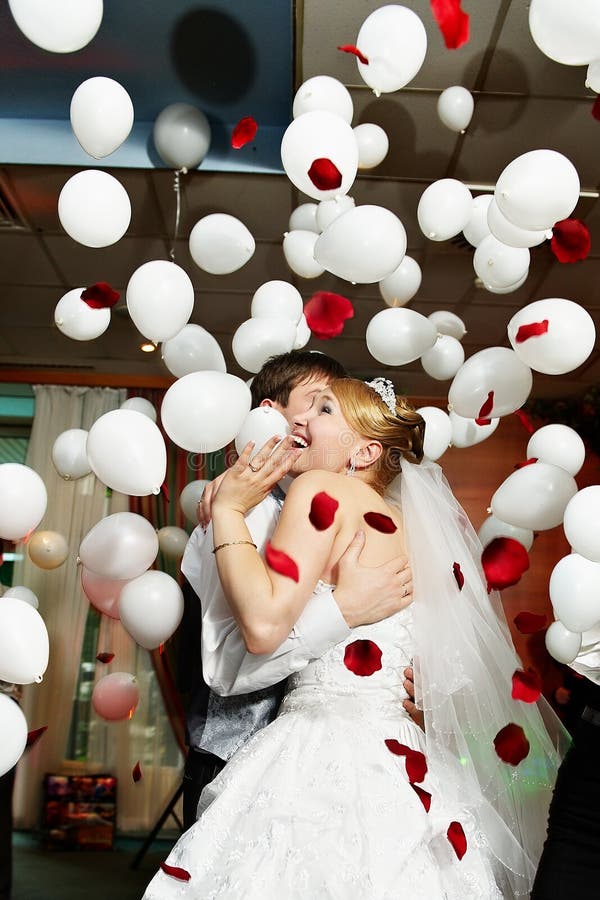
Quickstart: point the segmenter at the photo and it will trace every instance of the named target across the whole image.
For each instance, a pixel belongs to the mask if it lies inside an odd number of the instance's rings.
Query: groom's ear
[[[356,455],[360,468],[368,468],[371,466],[381,457],[383,450],[381,443],[375,440],[372,440],[363,445]]]
[[[268,398],[264,398],[259,404],[259,407],[267,407],[274,408],[276,404],[275,403],[275,402]]]

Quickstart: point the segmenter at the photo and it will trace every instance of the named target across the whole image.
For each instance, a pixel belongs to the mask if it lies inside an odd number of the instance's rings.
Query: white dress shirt
[[[305,667],[310,660],[319,658],[331,647],[348,637],[350,630],[341,613],[331,590],[312,595],[288,638],[272,654],[256,655],[247,652],[241,633],[230,609],[221,586],[213,553],[212,523],[205,533],[199,525],[190,537],[182,559],[181,570],[200,599],[202,607],[202,662],[204,679],[211,689],[223,696],[250,693],[277,683]],[[247,514],[246,523],[259,552],[263,554],[266,542],[273,533],[279,517],[281,506],[272,495],[268,496]]]
[[[594,683],[600,686],[600,625],[582,633],[582,643],[580,651],[578,655],[572,663],[570,663],[570,667],[579,674],[584,676]]]

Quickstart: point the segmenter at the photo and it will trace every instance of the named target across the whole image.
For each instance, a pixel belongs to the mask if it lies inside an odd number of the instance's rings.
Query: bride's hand
[[[251,459],[254,443],[247,444],[236,462],[224,475],[213,499],[213,513],[220,508],[234,509],[244,515],[266,497],[272,489],[287,473],[302,450],[293,446],[294,438],[288,435],[282,440],[277,436],[270,439]]]

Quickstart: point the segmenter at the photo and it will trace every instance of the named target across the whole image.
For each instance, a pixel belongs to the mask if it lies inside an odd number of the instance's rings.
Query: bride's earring
[[[355,456],[352,456],[349,461],[348,468],[347,466],[346,473],[347,475],[352,476],[354,473],[356,469]]]

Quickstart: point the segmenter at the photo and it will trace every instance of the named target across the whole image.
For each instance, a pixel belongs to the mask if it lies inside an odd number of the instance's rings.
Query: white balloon
[[[600,621],[600,563],[594,562],[576,553],[572,553],[560,560],[555,566],[550,576],[549,589],[550,597],[555,615],[569,631],[578,632],[588,631]]]
[[[473,258],[473,265],[476,273],[486,286],[503,288],[514,284],[528,272],[530,261],[530,251],[526,248],[509,247],[490,234],[481,241],[475,251]]]
[[[134,111],[131,99],[126,90],[114,79],[98,76],[85,80],[74,92],[70,107],[70,116],[72,128],[79,143],[88,154],[97,159],[103,158],[114,152],[127,138],[133,125]]]
[[[133,396],[124,401],[120,406],[120,409],[126,409],[141,413],[149,418],[153,422],[157,422],[157,414],[156,409],[152,403],[144,398],[137,396]]]
[[[103,0],[56,0],[51,4],[43,0],[9,0],[9,7],[18,27],[30,41],[45,50],[57,53],[70,53],[80,50],[88,44],[96,34],[102,21],[103,11]]]
[[[458,85],[454,85],[445,89],[438,98],[437,107],[438,116],[444,125],[453,131],[463,133],[470,123],[474,109],[474,102],[472,94],[465,88]]]
[[[0,538],[16,541],[22,540],[26,535],[37,527],[46,512],[47,502],[47,492],[44,483],[38,474],[31,468],[17,463],[5,463],[0,465]]]
[[[353,129],[358,148],[358,153],[359,157],[358,166],[359,170],[369,170],[379,165],[385,158],[389,149],[389,140],[385,131],[378,125],[371,123],[364,123],[356,126]]]
[[[87,453],[89,462],[96,476],[111,489],[132,496],[145,496],[151,494],[158,494],[165,479],[167,460],[165,443],[159,428],[148,416],[134,410],[118,409],[104,414],[92,425],[87,438]]]
[[[97,248],[109,246],[120,240],[129,227],[131,216],[131,205],[128,194],[119,181],[107,172],[91,169],[87,169],[72,176],[65,184],[60,193],[58,203],[58,214],[62,227],[72,239],[86,246]]]
[[[478,536],[484,548],[499,536],[519,541],[526,550],[529,551],[533,545],[534,535],[532,530],[518,527],[502,521],[492,514],[483,523],[479,529]]]
[[[490,232],[497,240],[510,247],[517,248],[528,248],[537,246],[553,236],[551,230],[532,231],[521,228],[513,224],[503,215],[493,198],[487,210],[487,221]]]
[[[10,696],[0,693],[0,732],[2,736],[2,742],[0,742],[0,777],[10,771],[16,764],[24,752],[27,743],[28,729],[25,717],[18,704],[13,701]]]
[[[297,230],[305,230],[320,233],[320,229],[317,224],[316,217],[318,204],[314,202],[302,204],[295,208],[290,215],[288,226],[288,231]]]
[[[203,492],[209,481],[205,479],[199,479],[188,483],[183,489],[180,495],[179,504],[187,519],[196,526],[198,524],[197,511],[197,505]]]
[[[353,198],[346,195],[327,200],[321,201],[317,206],[316,219],[317,229],[317,233],[323,232],[336,219],[345,212],[355,207],[355,202]]]
[[[597,58],[588,65],[586,76],[585,86],[592,89],[597,93],[600,93],[600,58]]]
[[[440,334],[437,338],[436,343],[421,355],[421,363],[425,372],[436,380],[448,380],[453,378],[464,362],[465,352],[460,342],[452,336]]]
[[[9,588],[4,592],[3,597],[13,597],[21,600],[27,603],[35,609],[39,609],[39,601],[37,596],[33,591],[26,587],[21,585],[17,585]]]
[[[366,332],[366,339],[368,350],[374,358],[383,364],[397,366],[404,365],[418,358],[435,343],[437,335],[434,325],[425,317],[411,309],[401,308],[389,308],[379,312],[369,322]]]
[[[197,167],[208,152],[211,141],[211,129],[207,118],[201,110],[189,103],[174,103],[164,108],[155,121],[153,129],[153,138],[156,149],[164,162],[173,169],[192,169]]]
[[[442,410],[436,407],[428,406],[418,408],[417,412],[422,416],[426,423],[423,447],[425,457],[433,461],[437,460],[448,448],[451,438],[451,424],[448,415]]]
[[[110,324],[111,314],[110,308],[92,308],[80,297],[85,288],[76,288],[64,294],[57,304],[54,314],[54,321],[60,331],[68,337],[76,340],[85,341],[94,339],[104,333]]]
[[[488,291],[495,294],[507,294],[515,291],[521,287],[525,282],[529,274],[529,269],[527,269],[521,278],[515,283],[500,287],[498,286],[493,286],[489,284],[482,284],[483,288]]]
[[[197,266],[208,273],[218,275],[229,274],[243,267],[253,255],[255,251],[255,241],[247,227],[236,217],[222,213],[214,213],[201,218],[194,226],[190,234],[189,241],[190,254]]]
[[[493,199],[493,194],[482,194],[473,199],[470,217],[463,229],[463,234],[466,239],[472,246],[477,247],[485,237],[489,235],[490,231],[487,219],[487,213],[489,206]]]
[[[400,264],[391,274],[379,282],[379,290],[387,305],[393,307],[402,306],[409,302],[419,289],[422,278],[422,274],[420,266],[412,257],[405,255]]]
[[[578,655],[580,651],[582,642],[582,637],[581,633],[575,633],[569,630],[559,621],[555,621],[548,628],[545,635],[545,645],[548,652],[556,661],[565,664],[571,663]]]
[[[158,551],[158,538],[155,530],[148,520],[137,514],[128,512],[118,512],[105,517],[93,526],[83,538],[79,551],[79,557],[83,566],[95,574],[114,580],[132,579],[142,574],[155,561]]]
[[[548,463],[538,462],[516,470],[503,482],[493,495],[491,502],[492,512],[501,520],[517,526],[535,531],[545,530],[558,526],[562,521],[566,506],[577,491],[576,481],[564,470]]]
[[[179,559],[182,557],[189,538],[188,534],[184,529],[174,526],[165,526],[157,531],[160,550],[165,557],[173,559]]]
[[[251,406],[251,392],[243,380],[230,374],[213,371],[203,371],[188,374],[177,380],[166,392],[161,409],[163,427],[171,439],[181,448],[193,452],[206,453],[221,449],[234,439]],[[276,320],[279,329],[286,323]],[[289,322],[291,329],[295,332],[294,324]],[[262,322],[271,320],[249,320],[255,322]]]
[[[540,461],[550,463],[564,469],[573,476],[577,474],[583,465],[585,458],[585,444],[574,429],[561,424],[549,424],[538,429],[534,432],[528,443],[526,451],[527,459],[535,458]]]
[[[452,446],[459,448],[464,448],[478,444],[494,433],[500,421],[500,418],[492,418],[489,424],[485,424],[479,425],[475,419],[460,416],[451,409],[449,415],[452,428],[452,436],[451,440]]]
[[[183,593],[175,580],[163,571],[148,571],[124,585],[119,597],[119,617],[124,627],[137,644],[147,649],[156,649],[174,633],[182,619],[184,607]]]
[[[561,0],[531,0],[529,8],[529,25],[532,37],[537,46],[547,57],[565,65],[585,65],[598,57],[600,42],[600,19],[597,0],[578,0],[572,7]]]
[[[272,280],[262,284],[254,293],[251,303],[251,318],[283,318],[298,324],[303,314],[303,301],[300,292],[291,283],[281,280]]]
[[[28,557],[39,568],[46,570],[56,569],[64,563],[69,553],[69,548],[67,540],[61,533],[50,530],[38,530],[31,536],[27,544]]]
[[[301,349],[307,345],[312,335],[312,333],[308,325],[305,315],[303,314],[299,322],[296,327],[296,336],[293,348],[295,350]]]
[[[285,233],[283,241],[283,252],[287,263],[294,273],[305,278],[315,278],[323,274],[326,269],[316,261],[314,255],[315,244],[319,235],[312,231],[297,230]]]
[[[462,319],[450,311],[446,310],[440,310],[432,312],[428,317],[438,332],[449,335],[460,341],[467,332],[465,325]]]
[[[417,210],[417,216],[420,229],[427,238],[434,241],[443,241],[455,236],[464,229],[471,217],[473,198],[468,188],[461,182],[455,179],[447,178],[435,181],[427,187],[421,196]]]
[[[193,372],[207,370],[226,372],[225,358],[217,341],[208,331],[201,326],[194,324],[187,324],[173,337],[162,343],[161,350],[162,358],[170,372],[178,378]]]
[[[379,206],[365,205],[347,211],[340,216],[319,236],[315,245],[315,259],[330,272],[353,283],[372,283],[380,281],[397,269],[405,254],[407,241],[405,229],[401,222],[391,211]]]
[[[86,451],[86,444],[88,433],[85,429],[70,429],[61,433],[54,442],[51,453],[53,463],[59,475],[66,480],[74,480],[89,474],[91,470]]]
[[[0,680],[11,683],[28,684],[41,681],[48,664],[49,654],[49,641],[48,634],[44,621],[36,609],[29,603],[17,597],[4,597],[0,601]]]
[[[126,300],[129,313],[135,325],[142,334],[151,341],[160,343],[176,336],[187,323],[192,313],[194,302],[194,290],[191,280],[185,271],[173,262],[162,260],[155,260],[146,263],[136,269],[130,279],[126,291]]]
[[[251,441],[255,443],[251,458],[259,451],[269,439],[277,435],[283,438],[290,433],[290,427],[284,416],[277,410],[272,407],[261,406],[250,410],[241,427],[235,439],[235,446],[237,453],[241,454],[246,445]]]
[[[281,159],[288,178],[301,191],[313,199],[320,200],[343,195],[348,193],[356,177],[358,162],[358,149],[351,126],[341,116],[325,111],[317,110],[305,113],[292,121],[284,133],[281,146]],[[309,175],[315,162],[322,159],[329,160],[337,169],[340,174],[340,183],[336,187],[319,189]]]
[[[233,334],[232,347],[233,354],[238,364],[247,371],[257,373],[271,356],[289,352],[293,348],[296,338],[296,325],[292,321],[279,318],[251,318],[242,323]]]
[[[504,416],[513,412],[521,407],[529,395],[533,381],[531,370],[519,358],[513,351],[503,347],[491,347],[478,352],[468,358],[458,371],[450,387],[448,397],[452,408],[459,416],[476,419],[482,417],[481,411],[492,395],[492,409],[484,418]]]
[[[510,342],[518,356],[534,370],[552,375],[564,374],[577,368],[588,358],[594,348],[596,333],[593,319],[584,307],[570,300],[559,298],[552,298],[533,302],[519,310],[509,321],[507,329]],[[535,323],[543,323],[547,321],[547,329],[544,333],[517,341],[520,327]]]
[[[301,85],[294,96],[292,112],[294,120],[303,114],[319,110],[326,111],[337,115],[344,119],[347,123],[351,123],[354,112],[352,98],[346,87],[338,79],[325,75],[318,75],[310,78]]]
[[[600,564],[600,485],[593,485],[580,490],[569,502],[564,513],[564,530],[566,538],[575,552],[595,562]]]
[[[531,230],[544,230],[552,227],[555,223],[568,217],[574,209],[579,199],[580,183],[576,169],[564,155],[553,150],[539,149],[525,153],[515,159],[503,170],[496,183],[495,200],[502,214],[511,222],[521,228]]]
[[[423,64],[427,47],[427,37],[425,29],[420,19],[412,10],[400,5],[386,5],[375,10],[364,21],[359,31],[355,45],[368,60],[369,64],[363,64],[357,57],[357,64],[359,73],[367,85],[373,89],[376,94],[398,91],[413,79]]]

